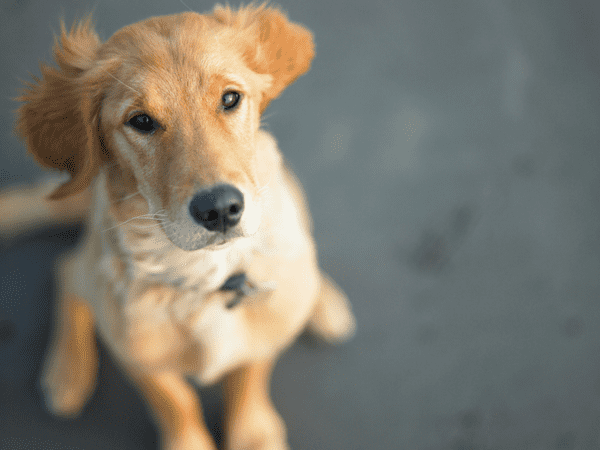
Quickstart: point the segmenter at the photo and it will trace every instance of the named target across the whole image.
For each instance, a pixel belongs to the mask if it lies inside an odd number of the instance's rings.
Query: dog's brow
[[[244,88],[246,88],[246,84],[243,79],[236,75],[237,74],[230,73],[226,73],[223,78],[229,83],[237,84],[238,85]]]
[[[101,70],[107,74],[115,80],[121,84],[137,93],[137,94],[141,96],[142,94],[138,91],[125,83],[103,68],[101,66]]]
[[[135,102],[131,99],[124,101],[119,107],[118,111],[117,112],[117,116],[120,120],[121,119],[125,113],[134,103]]]

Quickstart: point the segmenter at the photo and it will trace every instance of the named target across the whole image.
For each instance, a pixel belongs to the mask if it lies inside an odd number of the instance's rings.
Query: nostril
[[[201,218],[201,220],[206,221],[208,221],[217,220],[219,215],[217,211],[213,210],[208,210],[210,211],[199,211],[198,214]]]

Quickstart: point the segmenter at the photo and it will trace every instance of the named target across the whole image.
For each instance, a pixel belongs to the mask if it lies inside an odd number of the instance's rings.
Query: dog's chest
[[[141,280],[148,284],[162,284],[184,291],[193,291],[201,294],[213,291],[220,287],[233,270],[243,265],[253,251],[251,239],[240,238],[235,242],[222,249],[189,252],[171,248],[167,251],[155,251],[138,258],[132,257],[127,260],[127,277],[131,280]]]
[[[117,228],[105,233],[95,233],[98,259],[91,265],[100,264],[91,273],[98,273],[99,289],[91,295],[101,333],[108,342],[127,359],[133,358],[149,362],[161,356],[167,358],[187,340],[179,332],[191,337],[198,326],[198,320],[209,310],[231,320],[237,320],[244,316],[241,311],[269,296],[274,289],[279,290],[279,279],[291,261],[312,248],[312,241],[300,218],[296,199],[282,181],[278,193],[266,202],[263,226],[252,236],[235,239],[221,248],[206,249],[190,252],[179,249],[171,244],[156,230],[154,238],[137,242]],[[256,294],[245,297],[242,304],[228,310],[229,296],[234,294],[220,290],[230,276],[244,272]],[[108,224],[99,224],[101,229],[106,229]],[[149,348],[156,349],[145,355]]]
[[[288,233],[283,233],[278,227],[261,229],[255,235],[237,239],[221,248],[189,252],[181,250],[169,244],[161,245],[155,242],[151,251],[142,251],[125,256],[114,243],[128,238],[105,235],[99,273],[109,294],[122,314],[142,320],[155,317],[183,322],[203,308],[206,298],[219,291],[231,276],[242,273],[247,274],[249,283],[254,291],[272,291],[277,284],[275,272],[272,268],[289,252],[293,253],[294,246],[287,245],[292,237],[286,235],[295,227],[287,226]],[[159,290],[168,301],[161,300],[143,301],[148,292],[154,292],[148,296],[154,299]],[[295,236],[296,244],[301,244],[302,236],[297,229]]]
[[[105,281],[103,300],[95,306],[103,311],[99,323],[102,334],[125,360],[135,360],[150,367],[156,364],[171,364],[172,354],[191,344],[189,338],[193,337],[199,320],[208,310],[226,317],[242,317],[231,310],[233,314],[227,312],[227,305],[234,293],[220,290],[231,275],[238,273],[248,273],[248,281],[256,293],[274,290],[277,286],[276,267],[282,256],[280,234],[260,232],[249,238],[242,238],[221,249],[169,254],[154,252],[147,259],[138,261],[132,259],[125,261],[110,251],[105,251],[101,260],[100,272]],[[245,308],[244,304],[260,301],[261,296],[250,295],[234,308]],[[181,330],[186,330],[182,336]]]

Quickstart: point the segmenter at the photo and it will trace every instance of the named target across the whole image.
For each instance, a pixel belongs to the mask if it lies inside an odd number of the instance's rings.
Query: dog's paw
[[[327,342],[332,344],[336,344],[344,342],[348,340],[355,334],[356,326],[356,320],[352,310],[351,305],[344,293],[327,275],[323,274],[320,297],[307,326],[308,330]]]
[[[263,409],[254,409],[245,417],[235,421],[232,429],[228,431],[226,450],[290,450],[287,440],[287,434],[285,424],[283,420],[273,408],[267,408]]]
[[[95,347],[75,348],[59,344],[54,347],[47,357],[40,384],[46,407],[55,415],[67,418],[72,418],[79,415],[83,407],[94,391],[96,381],[97,363],[97,355]]]
[[[161,448],[165,450],[217,450],[216,446],[209,435],[196,428],[190,428],[172,437],[164,438]]]

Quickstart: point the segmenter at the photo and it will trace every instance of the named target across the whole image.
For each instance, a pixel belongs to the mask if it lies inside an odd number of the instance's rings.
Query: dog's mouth
[[[230,246],[231,245],[242,236],[235,236],[231,237],[221,236],[220,239],[213,243],[209,244],[204,247],[202,247],[202,249],[209,250],[221,250],[226,248]]]
[[[184,228],[190,229],[188,226],[178,227],[174,224],[163,224],[162,227],[165,234],[170,242],[179,248],[185,251],[209,250],[222,250],[233,244],[238,239],[245,236],[242,230],[232,229],[225,233],[219,232],[211,232],[195,229],[186,232],[182,232]],[[181,231],[176,230],[179,228]]]

